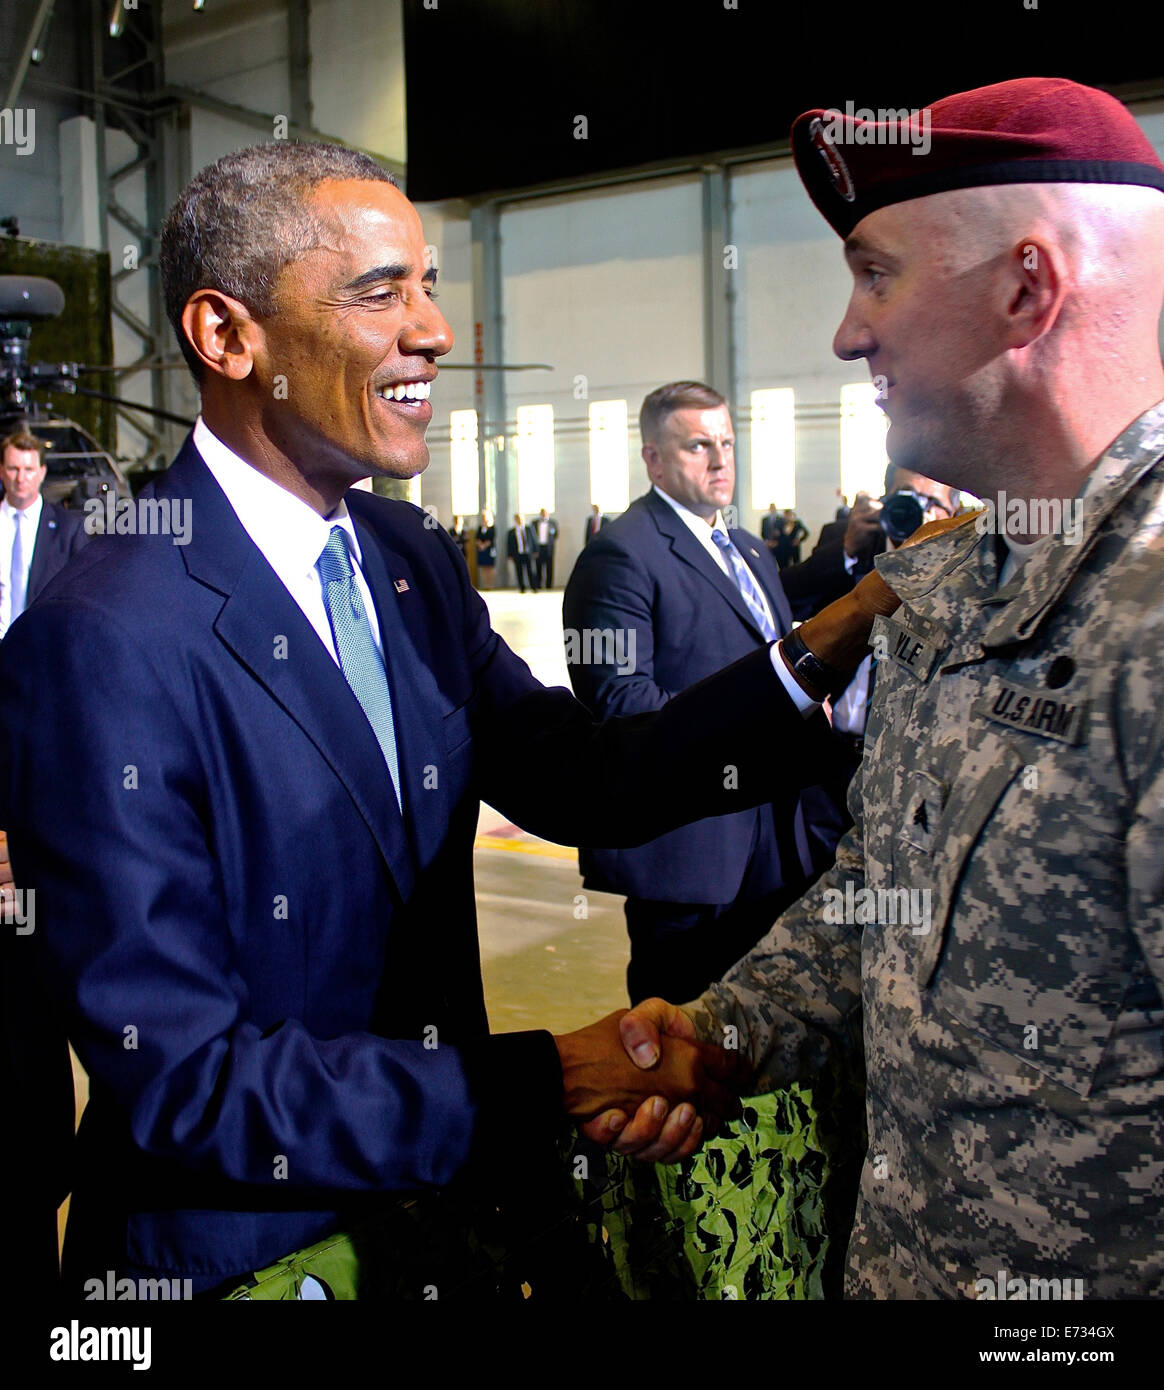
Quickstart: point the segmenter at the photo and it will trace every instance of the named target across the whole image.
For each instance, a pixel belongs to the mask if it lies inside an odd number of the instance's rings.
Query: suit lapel
[[[46,501],[42,503],[41,512],[34,540],[33,555],[26,588],[26,602],[31,603],[37,596],[43,584],[43,576],[47,570],[51,551],[57,547],[59,535],[59,525],[53,504]]]
[[[668,538],[672,552],[704,578],[732,608],[740,618],[760,640],[764,639],[735,582],[724,573],[695,538],[685,523],[666,502],[652,490],[644,499],[661,533]]]
[[[273,700],[299,725],[341,782],[376,841],[403,900],[411,893],[416,871],[384,757],[367,718],[342,673],[299,608],[247,534],[189,439],[174,465],[156,487],[159,493],[189,497],[197,522],[182,555],[191,578],[223,594],[225,599],[214,625],[217,636]]]
[[[781,582],[775,561],[763,554],[746,535],[738,531],[731,531],[730,536],[757,582],[767,597],[778,634],[787,633],[793,624],[791,610]]]
[[[367,524],[353,514],[361,549],[362,567],[376,606],[392,701],[407,831],[417,862],[424,868],[442,844],[448,821],[448,798],[443,721],[441,715],[449,704],[439,689],[428,662],[421,655],[428,645],[424,637],[425,610],[414,574],[405,560],[385,546]]]

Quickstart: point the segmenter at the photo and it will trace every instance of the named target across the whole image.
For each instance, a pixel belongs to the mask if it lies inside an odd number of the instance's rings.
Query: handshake
[[[742,1053],[697,1040],[692,1020],[676,1006],[657,998],[644,1001],[630,1011],[620,1010],[580,1030],[555,1037],[562,1065],[564,1108],[589,1139],[644,1161],[676,1162],[695,1152],[705,1138],[714,1137],[721,1123],[740,1117],[739,1096],[751,1077],[751,1067]]]

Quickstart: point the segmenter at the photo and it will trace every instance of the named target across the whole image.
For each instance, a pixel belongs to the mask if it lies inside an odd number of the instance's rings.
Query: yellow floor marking
[[[480,835],[475,838],[474,848],[524,853],[537,856],[568,860],[576,860],[577,850],[571,848],[538,841],[534,842],[497,836]]]

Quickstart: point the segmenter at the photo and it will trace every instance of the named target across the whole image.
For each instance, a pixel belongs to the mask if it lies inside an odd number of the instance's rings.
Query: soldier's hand
[[[583,1132],[601,1142],[610,1143],[610,1134],[618,1134],[612,1146],[619,1153],[631,1155],[642,1161],[673,1162],[695,1151],[703,1139],[714,1137],[723,1121],[716,1112],[683,1115],[684,1106],[668,1111],[664,1106],[647,1104],[641,1107],[629,1124],[623,1124],[624,1115],[600,1114]],[[629,1058],[644,1071],[651,1071],[659,1065],[667,1038],[696,1042],[696,1033],[691,1019],[679,1007],[654,997],[641,1003],[620,1018],[620,1038]],[[750,1077],[750,1068],[741,1055],[702,1043],[708,1050],[717,1076],[734,1091],[741,1091]],[[738,1111],[724,1118],[734,1118]]]

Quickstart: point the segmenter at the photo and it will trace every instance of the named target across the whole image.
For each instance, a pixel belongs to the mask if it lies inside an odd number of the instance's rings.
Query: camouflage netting
[[[858,1085],[829,1076],[813,1090],[800,1086],[749,1101],[734,1134],[712,1141],[697,1156],[674,1168],[633,1163],[563,1131],[555,1154],[533,1155],[524,1168],[515,1164],[511,1186],[491,1201],[482,1188],[456,1187],[410,1199],[379,1212],[353,1236],[334,1236],[232,1286],[230,1298],[281,1300],[302,1298],[578,1300],[818,1299],[839,1294],[840,1272],[864,1142]]]

